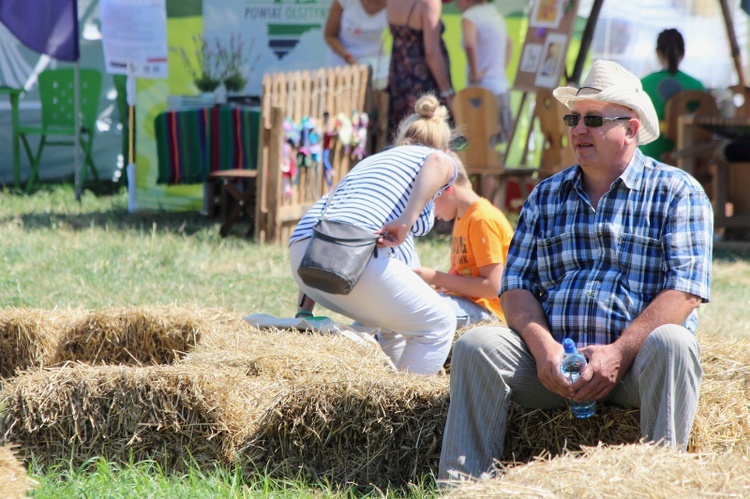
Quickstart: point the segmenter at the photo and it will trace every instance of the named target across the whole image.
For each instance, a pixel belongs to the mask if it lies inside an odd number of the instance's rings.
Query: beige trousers
[[[492,469],[494,462],[502,457],[510,399],[526,408],[554,408],[565,404],[564,399],[544,388],[537,376],[535,360],[518,334],[509,329],[500,327],[479,327],[466,332],[456,343],[452,355],[450,389],[451,398],[443,440],[438,479],[455,480],[469,476],[478,478]],[[699,344],[694,334],[681,326],[665,325],[652,332],[643,344],[630,369],[621,382],[604,400],[626,407],[640,407],[641,436],[647,441],[659,442],[685,450],[697,409],[702,373]]]

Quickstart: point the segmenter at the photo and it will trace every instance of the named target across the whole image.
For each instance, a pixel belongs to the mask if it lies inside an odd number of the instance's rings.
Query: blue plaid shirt
[[[713,232],[713,212],[705,192],[695,179],[685,172],[658,162],[636,151],[628,167],[593,208],[583,188],[581,169],[577,164],[539,183],[524,204],[510,248],[500,290],[525,289],[537,297],[546,315],[553,337],[558,341],[570,336],[579,346],[612,343],[661,291],[668,289],[682,291],[699,297],[705,302],[709,301]],[[694,334],[697,326],[697,310],[693,310],[684,325]]]

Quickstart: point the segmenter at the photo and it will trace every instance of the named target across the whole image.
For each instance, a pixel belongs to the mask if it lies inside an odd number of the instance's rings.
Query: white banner
[[[168,74],[167,58],[166,7],[165,0],[100,0],[100,15],[102,27],[102,39],[106,72],[114,74],[126,74],[130,76],[142,78],[166,78]]]

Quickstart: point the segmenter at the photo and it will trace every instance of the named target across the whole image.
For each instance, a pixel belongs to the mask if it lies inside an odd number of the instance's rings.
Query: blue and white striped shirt
[[[512,289],[527,289],[538,299],[546,315],[553,337],[558,341],[570,337],[580,346],[612,343],[661,291],[668,289],[682,291],[709,301],[713,232],[713,212],[705,192],[695,179],[682,170],[657,162],[637,151],[628,167],[600,200],[596,209],[592,207],[583,187],[580,167],[576,165],[541,182],[532,192],[523,207],[510,249],[499,293]],[[693,310],[684,325],[693,333],[697,327],[697,310]]]
[[[341,181],[337,188],[325,214],[326,219],[349,223],[372,232],[380,230],[386,223],[396,219],[402,214],[413,189],[416,177],[428,156],[438,151],[428,147],[411,145],[394,147],[368,157],[358,163]],[[409,265],[416,259],[413,236],[423,236],[431,230],[434,224],[434,204],[432,200],[427,203],[412,227],[405,242],[392,250],[392,255]],[[312,236],[312,226],[321,218],[328,195],[324,195],[300,220],[291,235],[289,244]],[[453,178],[443,189],[452,184],[456,177],[455,167]]]

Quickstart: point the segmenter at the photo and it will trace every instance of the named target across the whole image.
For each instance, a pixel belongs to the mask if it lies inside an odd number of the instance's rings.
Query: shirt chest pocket
[[[619,238],[619,260],[622,270],[624,279],[628,284],[631,291],[638,293],[654,296],[663,289],[666,270],[663,246],[660,240],[634,234],[622,234]]]
[[[576,243],[577,238],[571,233],[567,233],[548,238],[540,239],[538,243],[538,261],[537,259],[539,277],[542,288],[548,290],[556,287],[557,283],[564,279],[566,275],[578,271],[583,267],[581,258],[582,254]]]

